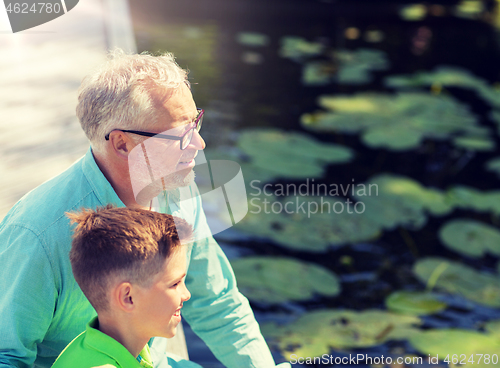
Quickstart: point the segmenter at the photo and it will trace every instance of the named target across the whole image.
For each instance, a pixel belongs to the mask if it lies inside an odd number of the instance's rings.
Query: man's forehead
[[[171,120],[171,122],[178,121],[185,121],[184,123],[189,122],[195,118],[197,113],[196,106],[189,88],[184,83],[175,89],[170,89],[163,94],[160,98],[158,109],[159,110],[160,118]]]
[[[178,86],[173,88],[160,87],[156,89],[152,92],[152,96],[156,103],[165,106],[193,100],[192,94],[190,88],[186,84],[182,84]]]

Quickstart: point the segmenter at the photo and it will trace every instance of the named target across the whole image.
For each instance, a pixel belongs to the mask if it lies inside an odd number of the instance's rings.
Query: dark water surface
[[[458,1],[439,1],[435,2],[445,13],[411,22],[402,19],[398,14],[402,2],[362,1],[308,1],[192,0],[148,1],[130,0],[131,8],[139,51],[159,52],[170,51],[176,55],[178,63],[189,70],[195,101],[207,111],[202,134],[209,148],[232,145],[242,129],[250,127],[271,127],[300,132],[324,142],[344,144],[356,151],[356,158],[348,164],[330,165],[317,183],[350,184],[354,178],[357,183],[364,182],[376,174],[387,172],[407,176],[427,186],[445,190],[450,186],[460,184],[483,190],[497,190],[499,177],[483,168],[485,162],[495,156],[496,152],[459,151],[446,141],[425,140],[418,149],[397,152],[384,149],[372,149],[363,144],[358,135],[315,133],[304,129],[299,122],[301,114],[318,110],[317,97],[326,94],[352,94],[363,91],[392,92],[382,84],[387,75],[413,73],[420,70],[431,71],[437,66],[448,65],[461,67],[493,84],[500,81],[499,33],[484,16],[468,19],[451,16],[451,9]],[[311,301],[270,306],[251,303],[260,322],[273,321],[286,322],[294,315],[321,308],[365,310],[371,308],[385,308],[384,300],[392,292],[398,290],[421,290],[422,286],[410,270],[416,259],[426,256],[438,256],[460,261],[479,270],[495,272],[498,257],[491,255],[473,259],[447,249],[440,243],[437,235],[440,227],[451,218],[467,217],[498,226],[498,219],[489,214],[460,209],[442,217],[430,217],[425,227],[417,231],[401,228],[385,232],[375,241],[334,248],[320,254],[286,249],[272,242],[229,237],[223,234],[218,238],[230,259],[252,254],[289,256],[324,266],[337,274],[342,284],[342,293],[334,298],[317,297]],[[319,42],[331,49],[373,48],[386,52],[391,67],[384,71],[374,71],[372,81],[362,85],[342,85],[333,83],[317,87],[307,87],[301,84],[302,65],[279,55],[280,43],[283,36],[300,36],[311,42]],[[450,294],[446,311],[423,318],[423,328],[455,328],[476,329],[481,322],[500,318],[498,309],[482,306]],[[468,105],[484,126],[497,130],[494,124],[488,117],[491,107],[470,90],[449,88],[447,92]],[[189,329],[186,333],[189,344],[191,359],[207,367],[221,366]],[[269,42],[266,46],[254,47],[237,43],[237,35],[241,32],[256,32],[269,36]],[[418,354],[414,348],[403,341],[387,343],[374,348],[359,350],[375,355],[397,350]],[[374,30],[382,32],[384,38],[379,42],[367,42],[362,35]],[[350,39],[345,36],[348,27],[358,28],[361,37]],[[302,184],[302,180],[279,179],[280,183]],[[485,13],[493,8],[494,2],[484,1]],[[493,139],[499,148],[500,140],[496,134]],[[415,251],[409,243],[419,245]]]

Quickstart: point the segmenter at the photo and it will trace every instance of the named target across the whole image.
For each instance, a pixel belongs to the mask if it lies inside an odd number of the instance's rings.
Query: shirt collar
[[[96,162],[92,152],[91,147],[90,147],[83,159],[82,165],[82,169],[85,176],[102,206],[111,203],[119,207],[125,207],[124,203],[120,199],[109,182],[101,171]]]
[[[93,349],[98,351],[110,357],[116,361],[119,366],[130,368],[136,367],[151,368],[153,367],[151,359],[148,345],[145,346],[139,355],[142,361],[141,363],[122,345],[117,341],[97,329],[98,325],[98,318],[94,317],[87,325],[86,330],[86,334],[84,343]]]

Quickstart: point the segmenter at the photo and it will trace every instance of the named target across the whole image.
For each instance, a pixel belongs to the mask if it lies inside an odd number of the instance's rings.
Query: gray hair
[[[169,89],[177,88],[183,83],[187,83],[187,71],[179,67],[171,53],[155,56],[143,53],[131,55],[126,54],[118,49],[109,53],[108,61],[93,74],[85,77],[79,90],[78,102],[76,113],[82,127],[94,150],[100,151],[105,143],[105,135],[114,129],[143,129],[149,125],[156,123],[158,116],[157,110],[161,102],[157,99]]]

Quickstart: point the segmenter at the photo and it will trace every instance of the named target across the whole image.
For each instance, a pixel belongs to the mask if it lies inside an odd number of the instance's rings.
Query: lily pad
[[[438,296],[434,293],[413,291],[397,291],[388,296],[385,301],[386,306],[392,311],[398,313],[412,315],[424,315],[436,313],[446,309],[447,304],[439,300]]]
[[[455,16],[464,18],[475,19],[479,16],[485,11],[484,5],[482,1],[474,0],[462,0],[455,6],[454,13]]]
[[[433,72],[425,71],[417,72],[413,74],[388,76],[384,80],[386,87],[399,88],[428,87],[434,85],[440,85],[443,87],[456,87],[467,88],[477,90],[487,86],[487,82],[475,76],[465,69],[451,66],[437,66]]]
[[[353,202],[348,203],[342,200],[337,200],[327,197],[301,196],[278,197],[261,195],[252,197],[249,202],[249,212],[243,220],[235,225],[235,229],[254,237],[270,239],[287,248],[312,252],[323,252],[332,247],[373,239],[380,234],[380,227],[364,215],[355,212]],[[355,208],[360,212],[361,208],[359,206]]]
[[[302,61],[305,59],[322,54],[325,47],[320,43],[313,42],[309,42],[305,39],[301,37],[293,36],[286,36],[281,39],[281,47],[279,51],[280,56],[291,59],[298,62]]]
[[[376,43],[381,42],[384,40],[385,36],[384,32],[380,30],[367,30],[364,37],[365,41],[371,43]]]
[[[365,49],[361,48],[353,51],[349,50],[338,50],[332,53],[333,57],[326,55],[330,60],[317,61],[317,60],[304,63],[302,74],[302,84],[310,86],[319,86],[328,84],[334,82],[341,84],[352,84],[357,85],[371,82],[373,78],[370,72],[377,70],[384,70],[388,69],[390,65],[386,53],[380,50],[372,49]]]
[[[427,8],[422,4],[410,4],[401,7],[399,13],[401,18],[408,21],[417,21],[421,20],[425,18],[427,14]]]
[[[362,200],[366,208],[364,215],[370,218],[370,220],[383,227],[391,230],[398,226],[403,226],[415,229],[421,228],[426,222],[427,212],[436,215],[443,215],[449,213],[453,207],[446,200],[446,196],[439,190],[425,188],[419,183],[409,178],[401,176],[385,174],[381,174],[370,179],[366,186],[374,192],[377,187],[377,195],[365,196],[359,196],[359,190],[354,197],[358,200]]]
[[[484,325],[485,331],[490,334],[495,336],[500,342],[500,320],[494,320],[488,322]]]
[[[500,90],[491,86],[488,82],[474,75],[462,68],[446,66],[441,66],[436,68],[433,72],[420,72],[410,75],[399,75],[387,77],[384,82],[387,87],[400,88],[431,87],[429,86],[452,87],[456,87],[475,90],[481,98],[493,106],[500,107]]]
[[[237,162],[241,167],[243,177],[248,189],[249,192],[251,185],[260,186],[276,178],[275,174],[267,170],[259,168],[249,163],[248,160],[243,159],[243,154],[238,148],[229,148],[212,149],[206,149],[204,150],[207,160],[229,160]]]
[[[455,207],[482,212],[492,212],[497,215],[500,214],[500,190],[492,191],[487,191],[483,192],[476,189],[464,186],[454,186],[448,190],[446,195],[447,197],[446,201],[451,205]]]
[[[319,86],[326,85],[332,82],[335,75],[336,69],[331,62],[323,61],[312,61],[305,63],[302,72],[302,84],[309,86]]]
[[[364,348],[378,345],[390,340],[398,340],[405,339],[420,332],[412,326],[420,324],[419,318],[412,316],[406,316],[394,314],[379,310],[368,310],[361,312],[347,310],[343,311],[323,310],[306,313],[288,326],[280,326],[274,323],[262,324],[262,331],[265,337],[276,340],[283,355],[287,357],[291,354],[304,357],[314,357],[329,353],[331,349],[342,350],[356,348]]]
[[[439,235],[441,240],[447,247],[451,249],[472,257],[481,257],[486,253],[490,253],[496,255],[500,255],[500,231],[493,227],[477,221],[465,219],[456,219],[446,223],[440,230]]]
[[[456,207],[467,209],[476,209],[482,211],[486,211],[489,209],[490,205],[484,193],[477,189],[465,186],[454,186],[448,190],[447,195],[449,203]]]
[[[464,148],[468,150],[475,151],[491,151],[495,149],[495,144],[493,140],[489,137],[471,136],[465,136],[463,137],[457,137],[452,141],[456,147]]]
[[[413,269],[414,274],[425,284],[429,283],[434,284],[438,288],[448,292],[461,295],[466,298],[481,304],[496,307],[500,307],[500,279],[497,275],[479,272],[463,264],[442,258],[434,257],[430,257],[419,260],[414,266]]]
[[[419,229],[425,225],[427,218],[424,212],[420,209],[402,204],[398,203],[397,198],[391,198],[389,202],[385,202],[383,198],[371,197],[367,197],[362,200],[366,207],[366,210],[364,216],[379,226],[387,230],[392,230],[400,226],[412,229]]]
[[[352,149],[339,145],[321,143],[305,135],[298,133],[288,133],[280,130],[268,129],[250,129],[242,132],[238,142],[238,147],[224,148],[216,150],[210,149],[204,150],[210,160],[233,160],[240,164],[245,182],[249,185],[252,181],[257,186],[273,180],[279,177],[288,178],[314,178],[321,177],[324,172],[324,167],[328,164],[349,162],[354,155]]]
[[[338,145],[321,143],[305,135],[298,133],[289,133],[284,131],[271,129],[253,129],[244,131],[240,136],[238,142],[238,146],[244,154],[250,157],[250,163],[256,167],[273,173],[275,177],[304,178],[312,178],[322,176],[325,165],[329,163],[342,163],[349,162],[353,156],[352,150],[346,147]]]
[[[494,335],[481,333],[476,331],[457,329],[441,329],[433,330],[423,331],[410,337],[408,342],[423,354],[433,357],[438,356],[440,361],[447,359],[453,363],[453,354],[462,367],[476,367],[485,368],[498,367],[498,360],[496,365],[491,360],[491,354],[497,354],[500,349],[500,341]],[[486,364],[484,354],[489,354],[489,360]],[[474,362],[468,360],[472,358]],[[482,356],[474,354],[483,354]]]
[[[490,112],[490,118],[496,123],[498,128],[497,129],[497,130],[500,135],[500,111],[498,110],[494,110]]]
[[[336,82],[340,84],[363,84],[371,82],[373,78],[369,71],[382,70],[387,70],[390,66],[386,53],[380,50],[372,49],[366,49],[362,48],[354,51],[346,50],[339,50],[334,53],[334,60],[338,61],[339,65]]]
[[[274,304],[289,301],[302,301],[310,299],[316,294],[333,297],[340,293],[340,284],[336,275],[327,269],[315,264],[284,257],[247,257],[234,260],[231,263],[236,276],[239,290],[250,300],[268,304]]]
[[[237,39],[238,43],[248,46],[258,47],[265,46],[269,44],[269,38],[267,35],[259,33],[253,32],[242,32],[237,34]]]
[[[352,96],[321,96],[318,104],[329,111],[324,111],[302,115],[301,122],[306,129],[323,132],[361,133],[363,142],[373,148],[385,148],[397,151],[412,149],[418,147],[424,138],[429,138],[443,140],[455,135],[478,136],[485,136],[488,132],[486,128],[476,125],[477,119],[467,107],[448,96],[435,96],[427,93],[415,92],[406,92],[395,95],[363,93]]]

